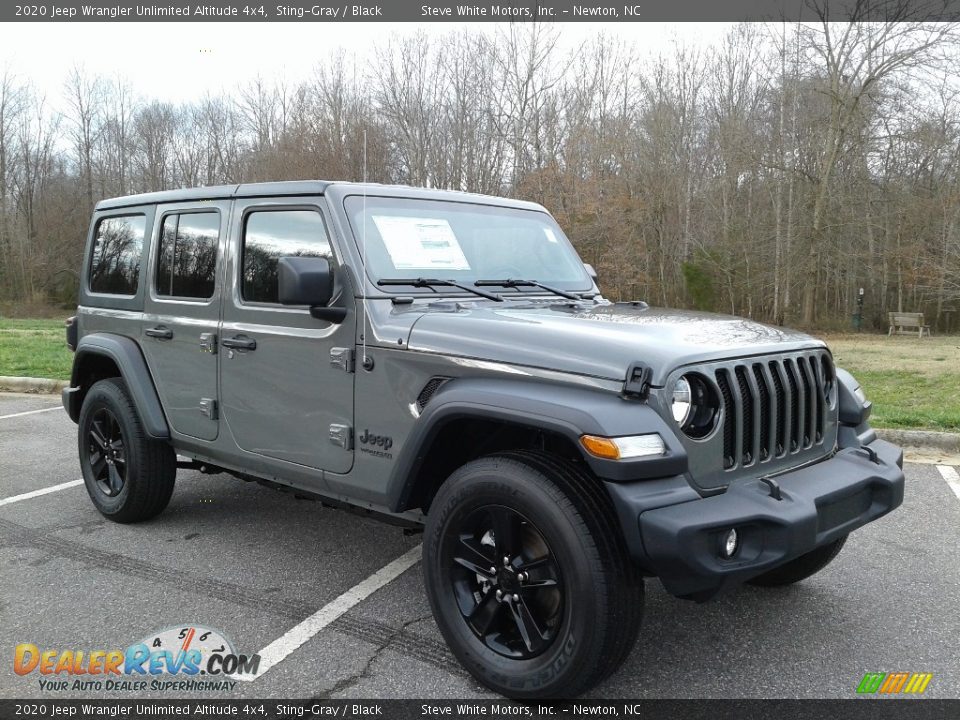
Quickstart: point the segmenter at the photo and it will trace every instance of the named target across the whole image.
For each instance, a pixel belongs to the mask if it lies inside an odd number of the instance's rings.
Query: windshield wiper
[[[499,280],[478,280],[473,284],[479,287],[489,286],[493,286],[509,288],[532,287],[539,288],[568,299],[578,301],[582,299],[580,296],[539,282],[534,280],[512,279],[507,279]]]
[[[419,288],[431,288],[435,286],[442,286],[453,287],[498,302],[502,302],[503,298],[495,294],[483,291],[471,286],[459,283],[453,280],[441,279],[419,278],[388,278],[377,281],[377,286],[390,286],[407,285]]]

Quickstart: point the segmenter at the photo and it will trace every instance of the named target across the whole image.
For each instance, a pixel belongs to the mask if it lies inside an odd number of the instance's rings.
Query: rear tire
[[[614,672],[630,653],[639,631],[643,604],[643,581],[627,552],[610,499],[598,481],[573,464],[543,453],[513,452],[477,459],[459,468],[441,487],[430,508],[424,535],[424,574],[427,595],[440,630],[456,657],[478,680],[501,695],[521,699],[576,697]]]
[[[747,581],[750,584],[763,587],[776,587],[788,585],[801,581],[815,574],[830,564],[843,548],[848,536],[843,536],[837,540],[817,548],[797,558]]]
[[[123,380],[119,378],[110,378],[96,382],[86,394],[81,410],[78,425],[79,454],[84,481],[89,495],[98,511],[107,518],[119,523],[131,523],[155,517],[167,506],[173,491],[177,467],[175,450],[168,443],[151,438],[146,434]]]

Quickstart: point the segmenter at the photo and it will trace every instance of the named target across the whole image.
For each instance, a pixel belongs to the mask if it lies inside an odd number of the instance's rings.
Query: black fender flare
[[[170,432],[156,388],[139,345],[131,338],[110,333],[94,333],[83,336],[76,347],[70,386],[63,391],[63,405],[73,421],[77,423],[85,391],[81,387],[85,359],[91,356],[102,356],[111,359],[120,371],[144,429],[150,437],[157,439],[170,439]]]
[[[619,482],[679,475],[687,470],[687,458],[685,450],[673,431],[656,411],[643,402],[606,391],[516,379],[471,378],[450,380],[438,390],[416,422],[399,453],[388,483],[387,494],[388,505],[393,512],[402,512],[415,493],[420,471],[439,432],[450,422],[470,418],[500,421],[552,432],[565,437],[579,450],[590,469],[600,478]],[[657,432],[664,440],[667,452],[661,456],[636,460],[614,461],[597,458],[583,451],[578,438],[585,434],[613,437]]]
[[[839,420],[842,424],[857,426],[868,420],[872,409],[872,403],[868,401],[861,403],[856,396],[856,391],[862,387],[850,372],[838,367],[835,370],[838,389]]]
[[[860,384],[850,372],[838,367],[835,370],[838,398],[838,432],[837,443],[840,448],[852,447],[856,448],[868,445],[877,439],[876,432],[870,427],[869,420],[872,409],[872,404],[869,400],[863,403],[856,397],[856,391],[861,388]]]

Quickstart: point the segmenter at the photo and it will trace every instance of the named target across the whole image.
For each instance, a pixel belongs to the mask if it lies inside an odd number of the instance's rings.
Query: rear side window
[[[156,277],[156,292],[158,296],[198,299],[210,299],[214,294],[220,219],[219,212],[205,212],[168,215],[163,219],[158,250]]]
[[[89,277],[89,287],[91,292],[121,295],[134,295],[137,291],[140,268],[141,255],[145,232],[145,215],[130,215],[104,218],[97,223],[91,259]]]
[[[277,304],[278,300],[278,258],[286,256],[331,257],[331,251],[329,239],[320,212],[311,210],[252,211],[246,218],[243,239],[241,295],[244,301]]]

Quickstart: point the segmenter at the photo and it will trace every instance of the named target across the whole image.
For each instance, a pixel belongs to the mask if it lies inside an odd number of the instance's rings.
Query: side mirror
[[[328,306],[334,294],[334,277],[332,268],[327,258],[317,257],[287,256],[278,259],[278,299],[282,305],[306,305],[310,307],[310,312],[313,317],[339,323],[346,317],[346,308]]]
[[[589,276],[592,278],[593,282],[599,286],[599,278],[597,273],[594,267],[590,264],[584,262],[584,266],[587,271]]]

